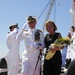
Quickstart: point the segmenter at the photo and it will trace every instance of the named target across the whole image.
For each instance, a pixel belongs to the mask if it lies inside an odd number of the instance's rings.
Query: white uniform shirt
[[[72,37],[73,41],[68,47],[66,59],[67,57],[67,59],[71,58],[71,62],[75,57],[75,31]]]
[[[19,53],[19,43],[16,38],[16,36],[17,30],[15,28],[13,31],[7,34],[6,41],[7,46],[9,51],[8,52],[6,58],[8,62],[12,62],[10,61],[17,62],[15,61],[19,62],[20,58]]]
[[[30,62],[33,58],[34,60],[36,56],[37,57],[39,54],[40,50],[38,49],[38,45],[36,44],[41,43],[43,47],[44,45],[44,36],[42,32],[40,32],[40,39],[37,43],[34,38],[35,38],[35,32],[38,30],[34,28],[35,29],[30,29],[27,31],[25,31],[21,30],[18,37],[18,41],[24,40],[25,46],[25,50],[24,50],[22,59],[24,60],[28,60],[29,58]]]
[[[75,31],[73,37],[74,38],[73,42],[73,46],[72,57],[72,61],[75,57]]]

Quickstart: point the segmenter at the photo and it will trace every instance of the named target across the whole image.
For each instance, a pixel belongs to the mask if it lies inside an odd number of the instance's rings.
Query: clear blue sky
[[[9,31],[9,25],[16,23],[18,23],[20,28],[21,28],[26,21],[26,17],[29,15],[34,15],[38,17],[39,17],[39,16],[45,7],[49,0],[0,0],[0,58],[6,55],[8,51],[7,47],[6,46],[6,36]],[[56,3],[53,8],[49,19],[50,19],[54,20],[58,28],[58,31],[63,35],[61,36],[66,37],[67,34],[70,28],[71,24],[71,16],[69,12],[70,9],[72,4],[72,0],[56,0]],[[42,29],[43,25],[44,24],[47,12],[47,8],[48,9],[47,7],[45,11],[43,14],[40,19],[39,19],[37,24],[37,28]],[[20,53],[21,55],[23,51],[23,47],[20,49]],[[24,46],[24,44],[20,45],[22,46]]]

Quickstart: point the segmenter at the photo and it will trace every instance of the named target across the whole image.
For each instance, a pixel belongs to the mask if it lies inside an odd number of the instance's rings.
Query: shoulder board
[[[24,30],[27,31],[29,30]]]
[[[36,31],[43,32],[43,30],[39,30],[39,29]]]
[[[26,32],[29,30],[24,30]]]

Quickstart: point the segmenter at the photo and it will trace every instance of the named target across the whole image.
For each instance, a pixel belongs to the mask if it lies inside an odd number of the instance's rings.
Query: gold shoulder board
[[[39,32],[43,32],[43,30],[38,30],[40,29],[36,30]]]

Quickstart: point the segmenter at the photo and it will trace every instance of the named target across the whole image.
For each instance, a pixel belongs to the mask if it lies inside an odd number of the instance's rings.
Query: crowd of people
[[[20,43],[23,39],[24,40],[25,46],[24,53],[23,51],[22,58],[22,68],[21,75],[41,75],[41,56],[42,58],[41,54],[43,50],[44,52],[44,48],[46,49],[45,56],[44,56],[45,58],[49,50],[49,46],[53,43],[59,38],[62,38],[62,36],[60,32],[57,32],[57,27],[55,23],[51,20],[47,21],[45,25],[46,29],[47,33],[48,32],[44,37],[44,34],[42,30],[36,28],[37,20],[38,19],[34,16],[28,16],[27,19],[27,21],[20,30],[21,31],[18,31],[19,27],[18,26],[18,22],[17,24],[13,24],[9,26],[10,31],[7,35],[6,40],[7,47],[9,50],[9,51],[6,56],[5,59],[7,63],[8,75],[18,75],[19,66],[20,58],[19,51],[20,47],[19,49]],[[65,47],[63,46],[64,47],[59,47],[55,46],[55,47],[51,49],[52,53],[55,52],[54,56],[50,59],[49,60],[45,59],[44,60],[43,71],[43,75],[60,75],[61,71],[61,68],[63,60],[61,59],[63,59],[62,55],[61,50],[64,51],[65,51],[64,48],[66,48],[65,65],[66,68],[68,68],[70,64],[72,62],[74,63],[75,61],[74,62],[75,58],[74,60],[75,54],[74,55],[75,51],[75,29],[73,25],[71,28],[71,32],[69,32],[67,37],[71,40],[71,44]],[[26,28],[27,24],[29,27],[29,28],[27,31]],[[68,69],[67,74],[68,75],[70,74],[68,73],[70,69]]]

